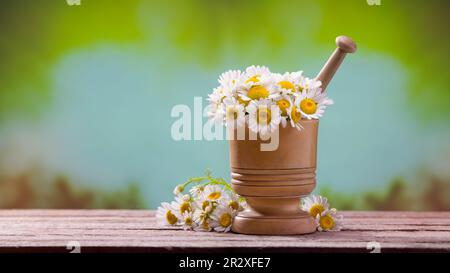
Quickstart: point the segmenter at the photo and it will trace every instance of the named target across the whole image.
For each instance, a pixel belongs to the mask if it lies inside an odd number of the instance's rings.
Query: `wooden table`
[[[0,210],[0,252],[116,252],[225,252],[229,253],[256,252],[367,252],[375,251],[388,252],[450,252],[450,212],[343,212],[345,221],[343,230],[339,232],[326,232],[300,236],[253,236],[229,233],[199,232],[184,231],[176,228],[161,228],[156,225],[154,211],[134,210]]]

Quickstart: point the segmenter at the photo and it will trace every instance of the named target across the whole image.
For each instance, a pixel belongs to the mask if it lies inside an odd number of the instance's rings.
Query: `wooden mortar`
[[[251,234],[284,235],[295,234],[303,234],[315,232],[316,228],[314,219],[306,212],[300,210],[300,198],[308,195],[314,190],[316,183],[316,164],[317,152],[318,120],[301,120],[302,130],[298,130],[289,125],[285,128],[279,127],[279,144],[278,149],[271,151],[261,151],[261,144],[269,141],[247,139],[243,140],[230,140],[230,155],[231,177],[232,186],[237,193],[245,198],[248,204],[248,208],[236,216],[231,230],[238,233]],[[341,36],[336,39],[337,47],[317,77],[321,80],[323,89],[325,89],[340,65],[346,54],[356,50],[356,46],[350,38]]]

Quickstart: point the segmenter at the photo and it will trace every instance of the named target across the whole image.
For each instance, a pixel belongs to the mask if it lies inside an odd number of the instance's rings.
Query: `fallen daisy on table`
[[[330,208],[327,198],[317,195],[310,195],[302,200],[302,209],[307,212],[315,219],[318,231],[338,231],[342,229],[343,223],[343,216],[339,214],[335,208]]]
[[[164,202],[158,209],[156,217],[158,224],[168,226],[180,226],[187,230],[203,231],[230,232],[235,216],[246,207],[245,200],[234,192],[230,185],[221,178],[213,178],[208,171],[205,176],[193,178],[182,184],[176,186],[174,190],[175,200],[170,203]],[[184,193],[191,184],[196,184],[188,190],[188,193]]]
[[[318,231],[340,231],[342,228],[343,217],[337,213],[337,210],[333,208],[334,209],[327,210],[321,213],[316,216],[316,222]]]

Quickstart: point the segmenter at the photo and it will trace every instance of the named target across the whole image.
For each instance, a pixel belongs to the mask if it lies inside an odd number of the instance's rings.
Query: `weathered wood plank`
[[[300,236],[254,236],[228,233],[198,232],[184,231],[178,228],[158,227],[154,217],[155,211],[135,210],[0,210],[0,251],[66,251],[67,242],[76,241],[87,251],[189,251],[215,250],[251,251],[265,249],[300,252],[305,251],[360,251],[367,252],[367,242],[374,241],[380,243],[383,251],[441,251],[450,252],[450,212],[342,212],[345,218],[343,231],[339,232],[317,233]]]
[[[12,216],[13,217],[42,216],[47,217],[82,217],[82,218],[99,216],[100,217],[110,216],[113,217],[138,217],[151,216],[155,215],[155,211],[147,210],[56,210],[34,209],[27,209],[25,210],[15,209],[9,210],[0,210],[0,218]],[[414,219],[421,218],[450,218],[450,212],[423,212],[401,211],[341,211],[345,218],[390,218],[394,219],[403,218],[410,218]]]

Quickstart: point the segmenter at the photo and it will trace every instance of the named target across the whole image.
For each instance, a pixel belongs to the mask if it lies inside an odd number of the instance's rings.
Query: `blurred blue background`
[[[303,70],[307,76],[314,77],[334,49],[334,37],[344,34],[353,37],[359,47],[357,53],[348,57],[328,88],[329,95],[336,102],[326,113],[320,124],[317,192],[327,195],[335,207],[343,209],[392,209],[439,210],[450,209],[450,116],[449,69],[448,1],[382,1],[380,6],[369,6],[365,0],[341,1],[221,1],[194,0],[190,1],[116,1],[82,0],[80,6],[70,6],[64,1],[19,1],[1,1],[0,11],[0,206],[7,208],[155,208],[160,202],[172,199],[172,188],[190,177],[200,175],[209,167],[215,175],[229,179],[228,145],[226,141],[174,141],[171,137],[171,126],[176,119],[170,116],[171,108],[179,103],[193,107],[194,96],[206,97],[217,84],[218,74],[229,69],[242,69],[253,64],[266,65],[276,72]]]

